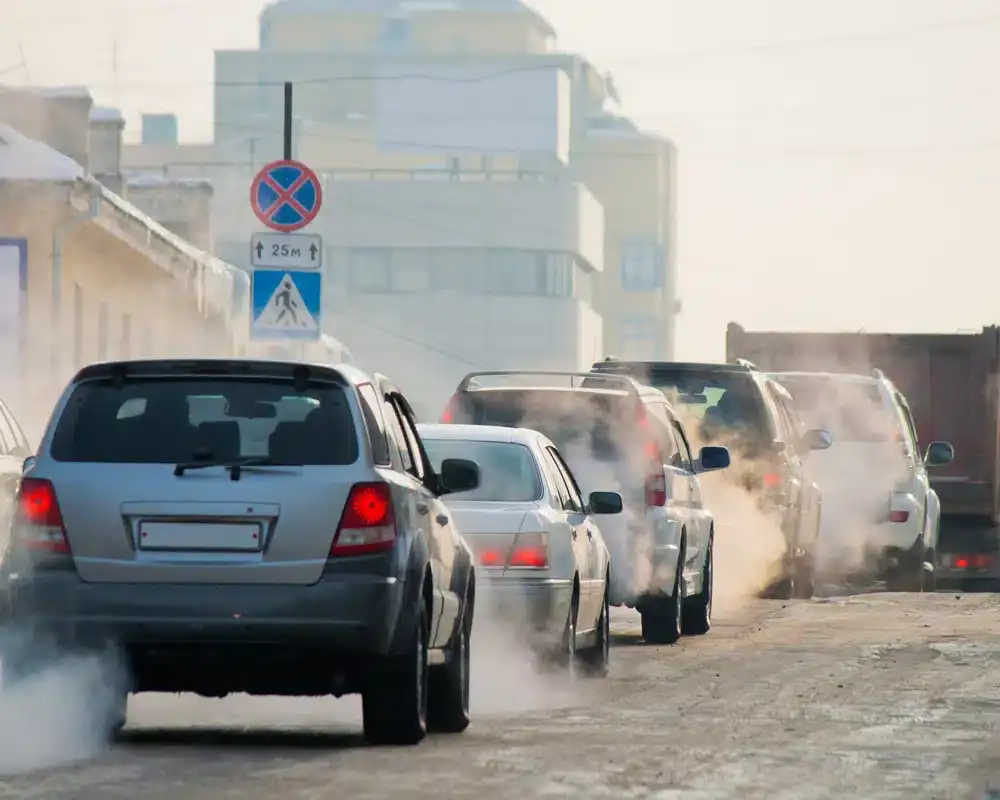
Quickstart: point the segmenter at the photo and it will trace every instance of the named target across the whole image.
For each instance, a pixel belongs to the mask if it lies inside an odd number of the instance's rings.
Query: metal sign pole
[[[287,161],[292,159],[292,142],[293,98],[293,86],[292,82],[284,82],[284,143],[283,158]]]

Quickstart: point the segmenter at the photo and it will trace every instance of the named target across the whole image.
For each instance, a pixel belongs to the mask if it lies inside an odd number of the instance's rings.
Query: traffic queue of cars
[[[768,593],[784,597],[812,595],[817,547],[825,537],[822,471],[812,453],[837,447],[841,434],[848,459],[854,442],[906,455],[883,506],[872,497],[873,544],[901,589],[932,589],[937,506],[925,469],[950,460],[951,446],[936,441],[920,459],[904,400],[884,378],[765,374],[748,365],[601,362],[585,373],[508,371],[469,374],[462,380],[437,424],[418,423],[408,399],[388,378],[347,365],[322,366],[288,360],[164,359],[94,364],[79,371],[59,398],[37,450],[24,461],[0,573],[4,623],[32,629],[31,646],[0,655],[5,686],[29,674],[50,654],[116,648],[127,668],[111,689],[105,721],[109,734],[124,726],[129,693],[190,692],[215,698],[236,692],[261,695],[362,695],[364,734],[374,744],[415,744],[429,731],[458,733],[469,725],[471,635],[478,607],[512,618],[536,653],[581,676],[603,677],[609,669],[611,606],[637,609],[646,643],[669,644],[711,628],[716,520],[703,498],[700,475],[723,470],[776,520],[788,544]],[[816,406],[835,382],[847,383],[884,416],[882,429],[863,429]]]

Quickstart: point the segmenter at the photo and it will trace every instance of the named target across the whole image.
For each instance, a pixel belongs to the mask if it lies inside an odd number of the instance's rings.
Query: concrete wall
[[[671,358],[673,350],[675,317],[678,310],[676,274],[676,155],[672,144],[662,139],[635,133],[609,131],[592,134],[579,142],[573,152],[573,164],[578,174],[605,209],[604,273],[595,278],[596,306],[605,318],[605,345],[607,353],[621,355],[629,348],[621,339],[622,326],[641,318],[655,321],[659,337],[657,358]],[[623,249],[631,242],[656,246],[664,257],[659,286],[645,291],[626,288],[621,270]]]
[[[327,246],[348,247],[496,247],[574,253],[599,271],[604,263],[604,227],[602,207],[586,187],[569,181],[543,180],[484,180],[481,174],[477,180],[328,181],[322,210],[315,229],[324,234]]]

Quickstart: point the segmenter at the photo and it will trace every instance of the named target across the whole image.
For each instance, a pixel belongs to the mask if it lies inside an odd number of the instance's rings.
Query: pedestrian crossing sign
[[[321,333],[322,273],[318,271],[268,270],[255,270],[252,275],[251,308],[251,338],[257,340],[318,340]]]

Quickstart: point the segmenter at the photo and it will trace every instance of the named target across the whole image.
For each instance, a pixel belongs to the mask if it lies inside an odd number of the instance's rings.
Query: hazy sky
[[[644,126],[674,138],[681,152],[679,265],[683,312],[679,326],[679,355],[692,358],[721,356],[725,324],[734,319],[748,327],[944,331],[975,328],[1000,319],[1000,0],[537,0],[534,4],[556,24],[561,48],[580,51],[613,71],[627,110]],[[261,0],[1,0],[0,83],[89,84],[99,103],[120,105],[133,123],[140,111],[177,111],[187,141],[210,137],[213,48],[253,48]]]

